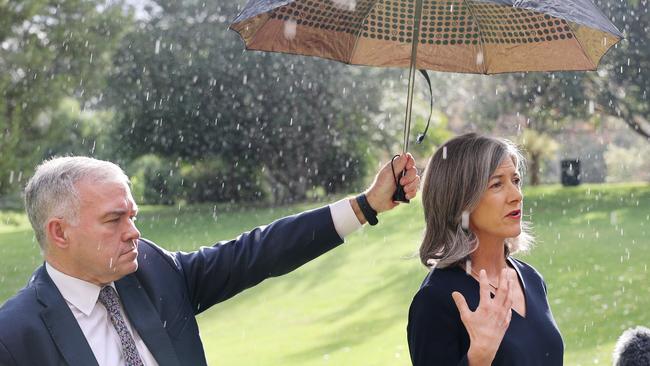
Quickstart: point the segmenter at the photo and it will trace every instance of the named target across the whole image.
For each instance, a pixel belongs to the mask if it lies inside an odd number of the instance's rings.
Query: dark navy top
[[[470,340],[451,295],[456,290],[465,297],[470,310],[475,311],[479,302],[479,283],[458,266],[432,270],[415,296],[410,307],[407,330],[409,348],[413,366],[456,365],[468,365],[467,356]],[[525,295],[526,309],[526,317],[521,316],[513,310],[512,319],[491,365],[506,366],[512,365],[523,366],[533,365],[546,366],[562,365],[564,347],[562,338],[551,312],[546,295],[546,286],[542,277],[532,266],[508,256],[509,262],[517,272],[520,283]]]

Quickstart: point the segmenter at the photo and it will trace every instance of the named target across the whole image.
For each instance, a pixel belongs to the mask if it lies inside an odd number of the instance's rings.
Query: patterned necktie
[[[115,291],[112,286],[106,286],[101,289],[99,296],[99,300],[107,310],[111,321],[119,337],[126,366],[142,366],[144,365],[137,350],[135,343],[120,312],[120,305],[119,300]]]

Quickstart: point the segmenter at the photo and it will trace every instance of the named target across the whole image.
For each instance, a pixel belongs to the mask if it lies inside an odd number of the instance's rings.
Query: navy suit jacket
[[[328,206],[281,219],[265,227],[257,228],[233,240],[202,248],[195,252],[169,252],[144,239],[139,240],[139,270],[114,282],[129,319],[142,338],[160,366],[189,365],[207,365],[195,316],[215,304],[225,300],[269,277],[285,274],[342,243],[334,227]],[[0,366],[98,365],[94,355],[66,302],[43,267],[37,269],[27,285],[0,308]]]

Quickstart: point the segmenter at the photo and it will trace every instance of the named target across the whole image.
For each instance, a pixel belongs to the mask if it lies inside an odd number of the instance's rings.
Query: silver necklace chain
[[[497,281],[497,286],[493,285],[488,278],[488,283],[494,290],[498,290],[499,283]],[[479,282],[480,284],[480,278],[479,274],[478,274],[472,269],[471,268],[471,272],[476,278]],[[486,275],[487,277],[487,274]]]

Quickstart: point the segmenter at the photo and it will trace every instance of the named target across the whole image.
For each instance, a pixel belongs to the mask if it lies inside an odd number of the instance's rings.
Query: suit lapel
[[[45,307],[41,312],[41,318],[46,325],[53,340],[67,364],[74,365],[86,365],[99,366],[86,339],[77,322],[64,299],[47,273],[43,265],[36,273],[32,281],[36,291],[37,300]]]
[[[160,366],[176,366],[181,365],[179,361],[170,339],[159,318],[158,313],[140,284],[135,275],[131,274],[115,282],[119,295],[129,319],[153,355]]]

